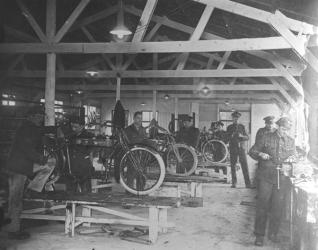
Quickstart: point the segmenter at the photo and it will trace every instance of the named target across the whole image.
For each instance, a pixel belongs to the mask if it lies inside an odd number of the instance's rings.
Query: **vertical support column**
[[[178,119],[177,121],[178,117],[178,97],[175,97],[174,102],[174,111],[175,119],[174,123],[175,127],[175,133],[178,129]]]
[[[76,212],[76,204],[74,203],[72,203],[72,213],[71,228],[71,237],[74,237],[75,233],[75,228]]]
[[[120,90],[121,84],[121,77],[118,75],[117,74],[116,81],[117,79],[116,86],[116,103],[119,99],[120,101],[120,94],[121,88]]]
[[[56,54],[54,53],[48,53],[47,56],[47,65],[46,74],[45,95],[45,125],[50,126],[54,126],[55,124],[55,112],[54,108],[55,104],[55,93],[56,73]]]
[[[55,94],[56,72],[56,53],[48,53],[47,56],[46,78],[45,89],[45,125],[51,125],[49,126],[55,125],[55,112],[54,108],[55,102]],[[48,43],[52,43],[56,32],[56,0],[47,0],[46,13],[46,34]]]
[[[155,207],[149,207],[149,240],[151,243],[155,243],[157,241],[159,229],[159,208]]]
[[[153,103],[152,108],[152,119],[156,119],[157,117],[156,118],[157,106],[157,91],[155,90],[153,90],[153,101],[152,105]]]

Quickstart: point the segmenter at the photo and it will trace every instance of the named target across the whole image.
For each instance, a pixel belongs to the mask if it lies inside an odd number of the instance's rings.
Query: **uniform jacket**
[[[233,123],[227,127],[227,134],[230,148],[239,148],[239,147],[243,148],[245,145],[245,143],[243,143],[249,139],[249,138],[245,130],[245,129],[244,125],[240,124],[235,124]],[[237,136],[241,133],[242,137]]]
[[[177,133],[176,142],[180,143],[184,143],[195,148],[196,148],[199,142],[200,136],[200,132],[198,128],[192,127],[188,127],[190,128],[183,128]]]
[[[262,127],[264,128],[261,128],[257,131],[255,141],[256,144],[257,142],[258,141],[265,135],[269,133],[272,133],[276,131],[276,129],[275,128],[269,129],[266,127]]]
[[[131,125],[125,128],[125,132],[129,142],[129,144],[136,144],[143,143],[146,138],[147,138],[146,129],[143,127],[141,126],[138,131],[136,127],[134,124],[131,124]]]
[[[40,163],[43,157],[42,128],[37,126],[30,121],[26,120],[21,125],[18,129],[15,136],[8,159],[7,166],[8,171],[28,176],[32,176],[33,172],[33,163]]]
[[[259,161],[258,177],[266,180],[271,182],[275,182],[277,178],[277,172],[276,167],[284,162],[288,158],[296,153],[295,143],[294,139],[288,136],[279,136],[278,131],[272,132],[274,133],[269,133],[264,136],[250,149],[249,154],[253,159]],[[260,152],[270,155],[271,158],[268,160],[264,160],[259,157]]]

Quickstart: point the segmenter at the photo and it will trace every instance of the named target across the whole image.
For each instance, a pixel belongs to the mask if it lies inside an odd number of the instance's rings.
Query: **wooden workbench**
[[[63,192],[58,193],[44,194],[40,194],[24,199],[27,201],[48,203],[46,202],[56,202],[60,204],[47,208],[37,208],[23,211],[21,217],[25,219],[35,219],[48,220],[65,221],[65,233],[74,236],[76,227],[83,224],[88,225],[91,223],[104,224],[119,224],[149,227],[149,242],[153,243],[157,240],[159,232],[167,232],[167,228],[175,226],[171,223],[168,223],[168,219],[167,212],[169,208],[178,207],[180,206],[180,199],[178,198],[161,197],[139,196],[135,196],[123,194],[110,193],[96,194],[71,194]],[[144,218],[116,210],[107,208],[112,206],[137,207],[147,208],[149,212],[148,218]],[[92,211],[98,211],[102,213],[118,217],[118,218],[93,217]],[[48,210],[52,211],[65,208],[65,216],[51,214],[47,214]],[[82,212],[81,217],[77,215],[75,210],[82,206]]]

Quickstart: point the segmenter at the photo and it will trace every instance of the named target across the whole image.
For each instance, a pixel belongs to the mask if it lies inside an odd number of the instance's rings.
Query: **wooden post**
[[[45,88],[45,125],[54,126],[55,124],[55,112],[54,108],[55,102],[55,93],[56,71],[56,53],[47,53],[46,81]],[[47,0],[46,21],[46,32],[48,43],[52,43],[55,35],[56,27],[56,0]]]
[[[174,109],[175,121],[173,121],[175,125],[175,133],[178,129],[178,119],[177,121],[178,117],[178,97],[175,97],[174,102],[175,100],[174,105],[175,103]]]
[[[121,81],[121,77],[119,76],[116,77],[117,82],[116,85],[117,83],[116,88],[116,103],[119,99],[120,101],[120,91]]]
[[[75,233],[75,228],[76,212],[76,204],[74,203],[72,203],[72,213],[71,228],[71,237],[74,237]]]
[[[159,219],[160,231],[163,233],[167,233],[168,230],[167,221],[168,223],[167,218],[167,208],[160,208],[159,211]]]
[[[149,207],[149,240],[151,243],[155,243],[157,241],[159,228],[159,209],[156,207]]]
[[[156,119],[157,117],[156,118],[157,106],[157,91],[155,90],[153,90],[153,99],[152,114],[152,119]]]

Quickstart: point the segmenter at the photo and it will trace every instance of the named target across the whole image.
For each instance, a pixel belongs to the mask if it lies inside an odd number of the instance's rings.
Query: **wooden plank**
[[[109,224],[124,225],[141,226],[145,226],[145,227],[149,226],[149,224],[148,220],[143,221],[141,220],[137,220],[119,219],[109,219],[105,218],[83,217],[78,217],[77,215],[76,220],[76,221],[84,223],[84,222],[88,223],[105,224]]]
[[[243,38],[239,39],[217,40],[184,41],[147,42],[134,42],[132,43],[128,42],[114,43],[59,43],[55,44],[33,43],[28,43],[24,44],[18,43],[4,43],[0,45],[0,53],[47,53],[51,52],[58,53],[88,54],[93,53],[100,53],[111,54],[118,53],[122,54],[151,53],[172,53],[195,52],[210,52],[233,51],[267,50],[280,49],[290,49],[291,45],[285,41],[285,39],[281,37],[269,37],[265,38]]]
[[[77,18],[90,1],[91,0],[81,0],[81,1],[74,10],[69,17],[65,22],[57,33],[54,39],[54,42],[58,43],[63,37],[67,32],[73,24]]]
[[[201,77],[212,78],[235,77],[239,78],[254,77],[284,77],[285,73],[275,68],[269,69],[225,69],[221,71],[215,70],[182,70],[178,71],[172,70],[139,70],[117,71],[112,71],[108,70],[104,71],[97,71],[97,74],[93,77],[98,78],[116,78],[119,72],[121,78],[192,78]],[[6,75],[10,77],[21,78],[42,78],[46,76],[45,71],[27,70],[29,71],[14,71],[8,72],[4,71],[0,72],[2,74]],[[57,71],[56,73],[57,77],[62,78],[85,78],[89,77],[86,71],[67,70],[63,71]],[[252,86],[255,84],[251,84]]]
[[[61,221],[65,221],[65,216],[52,215],[38,214],[26,214],[22,213],[20,217],[20,218],[25,219],[33,219],[44,220]]]
[[[151,207],[153,208],[149,208],[149,239],[151,243],[155,243],[157,241],[159,230],[159,212],[158,208],[157,208]]]
[[[274,86],[276,86],[279,91],[282,95],[287,101],[291,106],[296,106],[296,103],[287,91],[280,85],[278,81],[274,79],[270,79]]]
[[[300,57],[306,61],[317,73],[318,71],[318,60],[313,54],[306,46],[306,41],[303,40],[294,35],[285,25],[284,22],[285,17],[282,13],[277,10],[275,14],[276,15],[271,16],[269,20],[273,27],[281,34],[297,53]]]
[[[146,219],[141,217],[126,213],[103,207],[93,206],[83,206],[84,208],[88,208],[92,210],[94,210],[108,214],[109,214],[123,218],[133,220],[138,220],[145,221]]]
[[[167,233],[168,229],[168,227],[164,225],[167,225],[168,221],[168,218],[167,209],[165,208],[161,209],[159,209],[159,213],[158,215],[160,228],[162,233]]]
[[[223,70],[231,54],[231,51],[226,51],[222,58],[222,59],[219,63],[218,68],[217,66],[217,70]]]
[[[155,8],[158,0],[147,0],[147,2],[142,14],[135,32],[133,38],[132,37],[132,42],[138,42],[142,41],[144,37],[150,21]]]
[[[189,40],[192,41],[194,41],[199,40],[202,35],[207,24],[211,16],[214,9],[214,7],[208,6],[206,6],[194,31],[191,36]],[[181,57],[179,63],[177,67],[177,70],[181,70],[184,69],[186,62],[189,56],[189,53],[183,53]]]
[[[228,0],[194,0],[194,1],[215,7],[222,10],[249,18],[265,23],[269,23],[269,19],[275,14],[262,10],[252,7],[236,2]],[[312,35],[317,33],[318,27],[308,23],[285,17],[284,21],[287,25],[288,28],[294,31],[301,32]]]
[[[47,39],[41,28],[36,21],[33,16],[25,5],[22,1],[23,0],[16,0],[17,3],[22,12],[22,13],[26,18],[30,24],[34,31],[42,42],[46,42]]]

